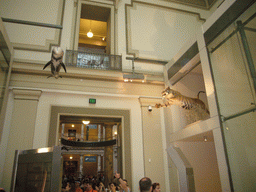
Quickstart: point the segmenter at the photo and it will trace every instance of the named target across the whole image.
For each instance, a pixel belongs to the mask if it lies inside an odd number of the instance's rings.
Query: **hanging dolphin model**
[[[62,66],[64,69],[66,73],[66,68],[62,60],[63,60],[64,51],[63,51],[61,47],[54,47],[52,51],[52,53],[51,60],[44,66],[43,71],[47,66],[51,65],[51,71],[52,75],[48,76],[48,78],[51,77],[55,77],[57,80],[60,76],[62,78],[59,74],[59,72]]]

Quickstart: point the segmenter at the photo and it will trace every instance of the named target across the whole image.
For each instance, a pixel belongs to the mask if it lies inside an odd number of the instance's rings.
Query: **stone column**
[[[5,184],[4,188],[9,188],[11,184],[13,165],[15,153],[15,150],[24,150],[33,149],[33,142],[34,138],[35,124],[37,113],[37,109],[39,98],[41,94],[41,90],[33,90],[13,89],[13,93],[14,99],[12,114],[10,129],[10,133],[8,139],[7,149],[6,152],[5,163],[3,171],[3,178],[2,183],[6,183]]]
[[[105,154],[104,152],[105,158],[104,164],[105,170],[105,186],[106,186],[112,181],[113,177],[113,146],[106,146],[105,149]],[[112,140],[112,128],[114,124],[112,123],[105,123],[105,140]]]
[[[101,170],[101,155],[97,155],[97,160],[98,158],[97,165],[97,172],[100,172]]]
[[[98,128],[98,141],[101,141],[101,125],[99,123]]]
[[[80,173],[79,178],[82,174],[83,176],[83,164],[84,160],[83,162],[84,158],[83,157],[85,156],[81,155],[80,156],[80,167],[79,171]]]
[[[89,139],[89,125],[86,125],[86,141],[90,140]]]
[[[104,142],[105,140],[105,126],[103,124],[103,135],[102,136]]]
[[[118,173],[122,173],[122,147],[121,149],[122,144],[121,146],[122,142],[121,140],[122,138],[122,130],[121,123],[118,123],[117,126],[117,138],[116,136],[117,142],[117,171]]]
[[[82,124],[81,127],[81,141],[84,141],[84,124]]]
[[[65,123],[63,123],[62,126],[62,133],[61,137],[64,137],[65,129]]]

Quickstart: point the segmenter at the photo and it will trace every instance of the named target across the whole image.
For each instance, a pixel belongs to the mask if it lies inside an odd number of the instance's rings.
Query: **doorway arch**
[[[131,159],[130,126],[130,110],[120,109],[116,109],[94,108],[84,108],[76,107],[56,106],[51,106],[51,113],[49,129],[48,140],[48,146],[54,146],[58,145],[59,118],[61,114],[68,114],[88,116],[99,117],[103,118],[101,117],[111,118],[109,117],[121,118],[122,120],[121,125],[122,123],[121,129],[122,127],[121,133],[122,133],[120,137],[121,141],[122,166],[121,165],[122,170],[122,174],[124,178],[126,178],[129,182],[130,186],[132,186]]]

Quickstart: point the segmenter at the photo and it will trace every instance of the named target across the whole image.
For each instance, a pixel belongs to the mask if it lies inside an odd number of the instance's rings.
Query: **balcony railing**
[[[65,64],[68,66],[72,66],[77,67],[94,69],[101,70],[111,70],[122,71],[122,56],[118,55],[112,55],[101,53],[95,53],[79,51],[70,50],[66,50],[65,56],[66,54],[66,59]]]

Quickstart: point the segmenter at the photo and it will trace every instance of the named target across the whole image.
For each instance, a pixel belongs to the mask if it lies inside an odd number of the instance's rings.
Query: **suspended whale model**
[[[82,147],[103,147],[115,145],[117,142],[117,140],[116,139],[104,141],[92,142],[87,142],[75,141],[71,141],[64,138],[61,138],[61,144],[65,146]]]
[[[52,53],[51,60],[44,66],[43,71],[47,66],[51,65],[51,72],[52,74],[47,78],[51,77],[55,77],[57,80],[60,76],[62,78],[59,74],[59,72],[62,66],[66,73],[66,68],[63,62],[63,58],[64,52],[61,47],[54,47],[52,51]]]

